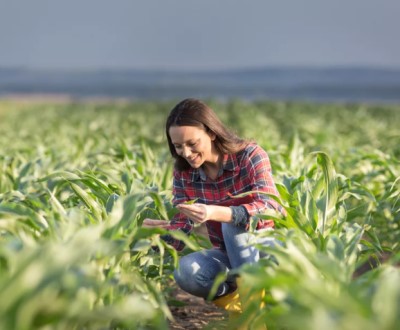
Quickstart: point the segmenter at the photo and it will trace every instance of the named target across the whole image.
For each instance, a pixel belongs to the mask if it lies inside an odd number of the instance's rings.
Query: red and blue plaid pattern
[[[285,212],[277,202],[266,195],[255,193],[244,198],[230,198],[233,196],[250,191],[260,191],[279,196],[278,192],[275,186],[271,171],[271,167],[268,155],[261,147],[256,144],[249,144],[246,148],[235,154],[224,155],[222,171],[216,180],[209,179],[201,168],[197,169],[192,168],[185,171],[174,171],[173,188],[173,204],[175,205],[192,200],[196,200],[196,202],[211,205],[236,206],[241,205],[245,207],[249,215],[253,216],[262,212],[267,209],[274,209],[280,212]],[[221,228],[221,222],[208,220],[206,223],[210,240],[215,248],[225,249]],[[181,230],[187,234],[191,232],[193,228],[193,222],[183,215],[179,213],[172,220],[168,230]],[[273,220],[258,220],[257,229],[273,227]],[[175,249],[180,250],[184,247],[183,243],[169,236],[167,240]]]

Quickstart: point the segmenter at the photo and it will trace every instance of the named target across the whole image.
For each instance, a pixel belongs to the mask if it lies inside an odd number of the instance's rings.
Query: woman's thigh
[[[235,226],[229,223],[222,223],[222,230],[227,253],[232,269],[235,269],[246,263],[255,263],[262,257],[266,257],[265,253],[260,255],[260,251],[253,244],[259,244],[271,246],[275,245],[275,242],[273,238],[263,238],[259,239],[253,234],[249,232],[243,227]]]

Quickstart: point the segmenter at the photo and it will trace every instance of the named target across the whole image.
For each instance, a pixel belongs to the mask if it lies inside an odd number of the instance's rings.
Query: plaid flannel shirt
[[[237,206],[241,205],[245,207],[249,216],[253,216],[267,209],[274,209],[284,213],[283,209],[277,202],[266,195],[254,193],[246,198],[231,198],[231,196],[254,190],[265,192],[279,196],[273,180],[269,158],[266,152],[258,144],[251,143],[243,150],[235,154],[224,154],[222,168],[216,180],[212,180],[206,176],[203,170],[191,168],[185,171],[174,171],[173,186],[173,205],[196,199],[198,203],[210,205]],[[220,222],[209,220],[206,223],[210,241],[215,248],[225,249]],[[193,222],[179,212],[172,220],[168,230],[181,230],[187,234],[193,230]],[[177,250],[183,249],[184,243],[166,234],[163,238]],[[257,224],[257,229],[269,228],[274,226],[273,221],[260,219]],[[249,228],[249,219],[246,227]]]

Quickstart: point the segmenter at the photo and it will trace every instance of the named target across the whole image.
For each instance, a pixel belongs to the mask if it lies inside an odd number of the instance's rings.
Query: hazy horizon
[[[308,70],[312,71],[335,70],[361,70],[396,72],[400,72],[400,66],[376,65],[354,65],[346,64],[314,65],[303,65],[288,64],[284,65],[247,65],[227,67],[211,67],[207,68],[185,67],[170,68],[160,67],[127,67],[109,67],[105,66],[101,67],[74,67],[70,68],[54,67],[26,66],[27,65],[13,66],[0,66],[0,70],[9,71],[17,70],[49,72],[99,72],[103,71],[126,72],[142,71],[147,72],[196,73],[234,72],[273,70]]]
[[[248,100],[274,99],[278,100],[303,100],[327,102],[337,101],[356,102],[400,103],[400,70],[349,68],[345,69],[325,68],[320,69],[312,68],[267,68],[246,70],[204,71],[199,72],[185,71],[146,70],[142,68],[138,70],[63,70],[59,71],[51,69],[41,70],[10,69],[0,70],[0,97],[30,95],[61,95],[75,99],[105,98],[118,99],[118,98],[163,100],[189,97],[226,99],[237,98]]]

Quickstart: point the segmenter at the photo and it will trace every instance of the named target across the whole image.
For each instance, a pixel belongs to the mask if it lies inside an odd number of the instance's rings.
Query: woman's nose
[[[183,147],[182,150],[182,156],[186,158],[186,157],[190,156],[191,152],[190,148],[186,147]]]

